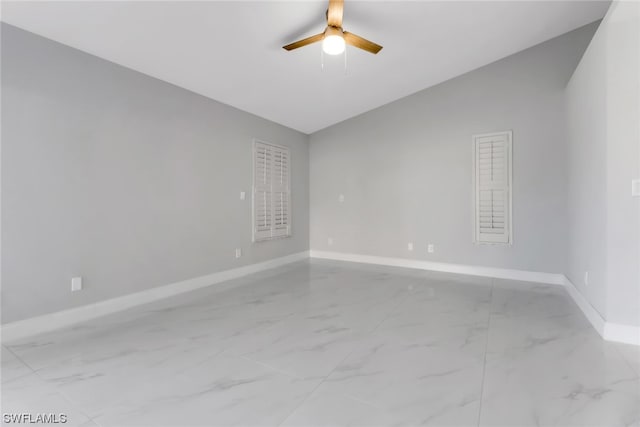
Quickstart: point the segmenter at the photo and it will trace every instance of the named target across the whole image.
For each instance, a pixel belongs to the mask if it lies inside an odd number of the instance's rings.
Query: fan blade
[[[364,50],[374,54],[377,54],[382,48],[382,46],[365,39],[352,33],[346,32],[346,30],[343,34],[345,42],[350,45]]]
[[[282,47],[286,50],[289,51],[311,44],[320,41],[324,38],[324,33],[320,33],[320,34],[315,35],[295,42]]]
[[[340,28],[342,27],[343,18],[344,0],[330,0],[327,13],[327,22],[329,26]]]

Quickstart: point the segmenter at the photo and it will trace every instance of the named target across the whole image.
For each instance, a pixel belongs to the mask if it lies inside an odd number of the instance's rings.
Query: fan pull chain
[[[345,46],[344,55],[344,74],[347,75],[347,50]]]

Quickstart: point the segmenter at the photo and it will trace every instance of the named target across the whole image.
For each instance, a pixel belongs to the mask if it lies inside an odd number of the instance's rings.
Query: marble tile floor
[[[69,426],[402,426],[640,426],[640,348],[603,342],[561,287],[421,271],[316,260],[308,260],[238,279],[223,291],[214,286],[47,334],[2,344],[2,413],[66,413]]]

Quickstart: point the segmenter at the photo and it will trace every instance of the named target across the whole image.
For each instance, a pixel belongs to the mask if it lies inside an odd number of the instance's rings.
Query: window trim
[[[472,210],[473,214],[472,217],[473,243],[477,245],[503,245],[513,246],[513,130],[504,131],[492,132],[472,135]],[[508,196],[508,224],[507,228],[508,238],[508,242],[491,242],[479,240],[477,222],[477,205],[476,200],[477,194],[476,171],[476,159],[477,141],[479,138],[495,136],[502,136],[507,135],[507,140],[506,144],[507,150],[507,156],[506,161],[508,168],[507,176],[508,180],[507,188]]]
[[[290,147],[269,142],[257,138],[253,138],[252,143],[252,181],[251,185],[252,189],[252,194],[251,217],[252,229],[251,233],[252,237],[252,243],[264,242],[288,238],[292,237],[292,233],[293,229],[292,224],[292,210],[293,212],[292,199],[291,179],[292,171],[292,156]],[[288,198],[288,230],[286,234],[282,235],[265,237],[257,239],[256,234],[255,198],[256,192],[256,150],[257,144],[262,144],[277,148],[282,150],[286,150],[288,154],[289,164],[287,180]]]

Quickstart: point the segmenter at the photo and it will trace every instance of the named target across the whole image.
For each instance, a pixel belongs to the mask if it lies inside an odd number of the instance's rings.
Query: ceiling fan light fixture
[[[332,55],[337,55],[343,53],[345,50],[345,42],[342,30],[338,28],[332,27],[328,27],[325,32],[325,35],[322,44],[323,51],[327,54]]]
[[[318,42],[322,41],[322,45],[323,52],[332,55],[337,55],[342,54],[345,50],[346,44],[364,50],[373,54],[377,54],[383,47],[379,45],[352,33],[343,31],[342,25],[343,21],[343,12],[344,0],[329,0],[329,5],[326,14],[327,26],[323,32],[297,41],[284,46],[283,49],[290,51]]]

